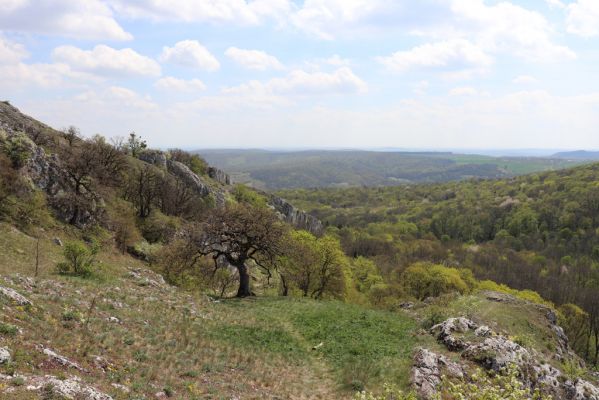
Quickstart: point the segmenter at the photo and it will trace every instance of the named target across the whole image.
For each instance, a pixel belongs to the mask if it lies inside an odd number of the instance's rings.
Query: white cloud
[[[103,2],[99,0],[8,0],[2,0],[0,7],[0,30],[8,31],[29,32],[73,37],[79,39],[128,40],[132,39],[132,35],[124,30],[114,18],[111,9]]]
[[[225,55],[237,63],[249,69],[263,71],[271,69],[281,69],[285,68],[277,58],[262,51],[241,49],[234,47],[230,47],[225,51]]]
[[[23,45],[10,41],[4,38],[0,34],[0,64],[15,64],[19,62],[28,56],[28,54]]]
[[[475,96],[479,94],[479,92],[477,89],[470,87],[458,87],[451,89],[449,93],[451,97],[452,96]]]
[[[103,45],[97,45],[91,50],[83,50],[73,46],[61,46],[54,49],[53,54],[54,60],[67,64],[74,70],[92,73],[99,75],[112,76],[159,76],[161,73],[161,69],[158,63],[152,59],[142,55],[129,48],[119,50]]]
[[[520,84],[524,85],[533,84],[537,83],[538,81],[535,77],[527,75],[518,75],[520,76],[515,77],[512,82],[516,84]]]
[[[566,7],[566,5],[560,0],[545,0],[549,7],[553,8],[557,8],[562,9]]]
[[[422,81],[412,85],[414,94],[421,96],[426,95],[428,90],[430,86],[430,82],[426,80],[422,80]]]
[[[28,87],[34,89],[64,87],[74,83],[71,81],[74,77],[69,67],[64,64],[27,64],[20,62],[18,64],[0,65],[0,89],[7,91],[12,90],[21,90]]]
[[[454,15],[454,23],[449,31],[443,29],[433,33],[444,35],[452,34],[464,37],[476,37],[476,44],[486,51],[491,52],[512,54],[518,57],[532,61],[551,61],[576,58],[575,53],[566,46],[555,44],[552,40],[553,28],[546,18],[541,14],[507,2],[502,2],[489,6],[482,0],[451,0],[451,10]]]
[[[143,18],[158,21],[168,20],[190,22],[231,23],[243,25],[257,25],[267,18],[281,19],[289,13],[293,3],[289,0],[254,0],[250,1],[242,0],[172,0],[168,1],[158,0],[108,0],[111,5],[122,14],[132,18]]]
[[[493,62],[493,59],[478,47],[467,40],[459,39],[417,46],[410,50],[397,52],[388,57],[380,57],[376,59],[391,70],[398,72],[403,72],[413,68],[442,68],[459,69],[482,68],[490,66]]]
[[[195,40],[185,40],[176,43],[173,47],[164,47],[159,61],[174,63],[182,66],[212,71],[218,70],[220,67],[220,62],[201,44]]]
[[[348,59],[343,58],[336,54],[332,56],[324,60],[323,59],[324,63],[334,66],[340,67],[343,66],[349,66],[352,62]]]
[[[566,20],[568,32],[584,37],[591,37],[599,35],[599,1],[595,0],[577,0],[576,2],[572,3],[567,6],[567,18]]]
[[[274,78],[265,83],[257,81],[250,81],[249,83],[234,87],[225,89],[224,93],[240,94],[247,93],[268,93],[282,95],[309,95],[332,94],[355,93],[362,93],[367,91],[367,84],[353,73],[348,67],[342,67],[331,73],[319,72],[308,73],[302,70],[295,70],[291,72],[284,78]]]
[[[149,111],[157,109],[158,105],[153,102],[149,97],[144,97],[132,90],[118,86],[109,86],[111,87],[97,91],[88,91],[80,94],[75,97],[74,101],[97,105],[103,108],[108,107],[121,110],[124,108]]]
[[[185,80],[172,77],[165,77],[160,79],[156,82],[154,86],[159,89],[169,91],[187,92],[191,92],[202,91],[206,89],[206,85],[202,81],[198,79]]]

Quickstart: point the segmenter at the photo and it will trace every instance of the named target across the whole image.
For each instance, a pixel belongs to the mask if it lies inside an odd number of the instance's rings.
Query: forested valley
[[[535,291],[556,304],[564,311],[569,336],[576,350],[597,366],[599,350],[599,166],[595,164],[565,170],[534,174],[510,179],[492,180],[475,180],[429,185],[416,185],[382,188],[299,190],[279,192],[283,197],[308,210],[325,222],[330,233],[340,238],[344,251],[353,257],[365,257],[374,261],[381,269],[388,283],[387,289],[392,292],[404,270],[414,263],[423,261],[472,270],[478,279],[492,280],[516,289]]]

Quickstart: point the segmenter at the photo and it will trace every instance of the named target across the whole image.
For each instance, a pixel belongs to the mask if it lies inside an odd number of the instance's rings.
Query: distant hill
[[[578,150],[580,151],[560,152],[556,153],[551,157],[556,158],[572,160],[599,160],[599,151],[592,151]]]
[[[534,172],[562,169],[579,163],[578,160],[525,157],[493,157],[489,156],[460,154],[448,152],[408,152],[340,150],[278,151],[256,150],[224,150],[201,150],[195,151],[211,164],[228,172],[235,182],[248,184],[257,188],[274,190],[299,188],[381,186],[395,186],[408,183],[428,183],[443,182],[476,178],[502,178]]]

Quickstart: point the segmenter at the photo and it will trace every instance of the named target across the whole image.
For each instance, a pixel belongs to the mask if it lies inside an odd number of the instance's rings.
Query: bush
[[[461,270],[454,268],[445,267],[441,265],[422,263],[417,263],[407,268],[401,275],[401,281],[408,294],[420,300],[430,297],[437,297],[443,294],[454,292],[462,294],[470,292],[476,286],[476,282],[470,270]]]
[[[65,260],[57,265],[57,270],[60,275],[70,275],[74,276],[87,277],[92,274],[95,263],[95,257],[99,249],[97,245],[93,245],[89,248],[85,243],[78,241],[66,242],[63,253]]]
[[[145,239],[150,243],[167,243],[171,241],[180,226],[178,219],[171,217],[165,215],[154,209],[149,216],[141,221],[140,226],[141,233],[144,239]]]
[[[532,392],[522,381],[518,379],[519,373],[518,368],[514,364],[501,374],[491,376],[482,370],[478,370],[470,376],[470,381],[463,380],[456,383],[446,380],[442,383],[441,387],[446,388],[441,398],[455,400],[551,400],[551,396],[547,396],[542,394],[539,388],[535,388]]]

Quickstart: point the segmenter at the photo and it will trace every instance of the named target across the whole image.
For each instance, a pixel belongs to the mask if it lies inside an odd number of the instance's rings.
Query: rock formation
[[[230,176],[223,171],[217,168],[213,167],[209,167],[208,170],[208,176],[212,179],[224,185],[230,185],[231,181]]]

